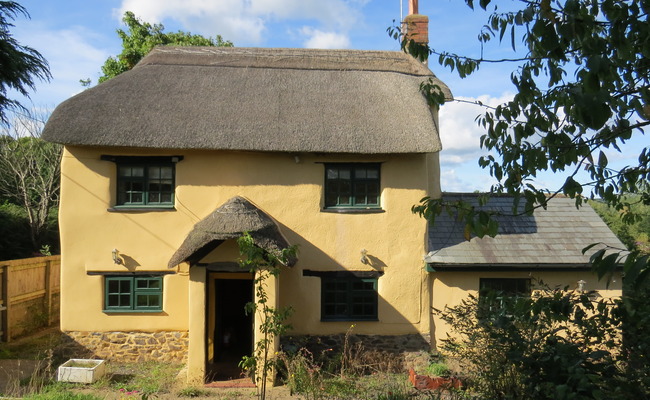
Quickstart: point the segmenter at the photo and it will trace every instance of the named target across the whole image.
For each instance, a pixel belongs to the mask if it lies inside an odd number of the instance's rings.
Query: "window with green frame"
[[[325,208],[380,208],[380,164],[376,163],[355,163],[349,164],[333,163],[325,164]]]
[[[140,158],[138,162],[118,162],[117,167],[117,200],[116,205],[121,206],[170,206],[174,204],[174,164],[170,162],[168,163],[154,162],[149,163]]]
[[[378,320],[378,305],[377,282],[377,278],[341,277],[321,277],[321,320],[326,321],[341,321],[348,320],[352,321],[365,320]]]
[[[479,317],[485,319],[489,314],[504,308],[505,305],[515,301],[517,298],[526,297],[530,297],[531,293],[531,280],[528,278],[480,278],[479,283]]]
[[[109,312],[157,312],[162,311],[162,303],[163,283],[162,276],[137,275],[133,276],[105,276],[105,292],[104,311]]]

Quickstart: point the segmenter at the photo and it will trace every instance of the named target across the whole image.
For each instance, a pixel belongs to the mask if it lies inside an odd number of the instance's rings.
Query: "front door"
[[[235,379],[241,377],[241,370],[238,365],[243,356],[250,356],[253,351],[253,316],[245,312],[246,304],[253,301],[253,280],[250,274],[232,273],[214,273],[209,280],[210,290],[209,296],[210,300],[209,314],[209,328],[207,334],[207,343],[209,367],[209,377],[213,380]]]

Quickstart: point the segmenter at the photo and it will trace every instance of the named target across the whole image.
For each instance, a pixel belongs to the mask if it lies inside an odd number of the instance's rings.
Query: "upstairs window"
[[[374,163],[357,163],[353,164],[325,164],[325,208],[357,208],[364,209],[373,208],[377,209],[380,208],[380,164]]]
[[[183,158],[181,156],[167,157],[156,157],[102,156],[102,159],[115,162],[117,167],[116,208],[158,207],[163,208],[172,208],[175,200],[175,164]]]
[[[117,205],[174,205],[174,170],[173,165],[149,164],[118,164]]]
[[[105,300],[104,311],[109,312],[158,312],[162,311],[162,285],[163,281],[161,276],[105,276]]]

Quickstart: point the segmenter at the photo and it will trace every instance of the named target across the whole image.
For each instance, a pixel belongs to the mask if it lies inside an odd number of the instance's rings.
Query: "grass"
[[[183,365],[178,364],[154,362],[130,363],[121,363],[109,362],[107,365],[107,375],[91,386],[95,389],[123,390],[127,392],[137,391],[144,394],[169,393],[174,385],[176,377]]]
[[[190,387],[186,387],[182,389],[177,392],[178,397],[185,397],[192,398],[197,397],[206,396],[210,395],[211,392],[207,390],[198,388],[191,386]]]
[[[0,343],[0,359],[39,359],[50,350],[56,347],[61,342],[61,332],[57,329],[50,328],[41,331],[29,337],[21,338],[9,343]]]

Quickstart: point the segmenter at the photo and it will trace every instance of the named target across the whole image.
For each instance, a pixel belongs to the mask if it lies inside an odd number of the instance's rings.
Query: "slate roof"
[[[467,242],[463,237],[464,224],[444,213],[437,218],[434,225],[429,227],[428,242],[430,252],[425,260],[434,271],[462,269],[525,268],[551,269],[556,268],[587,268],[590,254],[604,246],[598,245],[583,256],[582,249],[593,243],[603,243],[622,249],[626,248],[588,204],[576,210],[575,201],[569,198],[553,198],[546,209],[537,209],[532,216],[499,216],[499,233],[495,238],[485,237],[481,239],[476,237]],[[512,214],[513,197],[492,196],[485,208],[507,214]],[[477,194],[443,193],[443,198],[451,201],[462,199],[478,206]]]
[[[246,231],[250,234],[255,245],[269,252],[279,253],[283,249],[289,248],[289,244],[280,232],[278,226],[269,216],[246,199],[236,195],[195,225],[179,248],[170,259],[167,267],[172,268],[184,261],[197,262],[225,240],[240,238]],[[291,265],[297,260],[289,260]]]
[[[197,47],[157,47],[133,69],[68,99],[55,109],[42,132],[43,139],[68,145],[137,147],[144,148],[379,154],[438,152],[441,148],[437,126],[430,109],[419,88],[421,83],[431,78],[451,100],[450,90],[423,64],[404,52],[345,50],[287,49]]]

